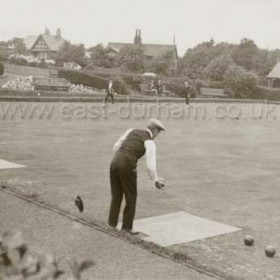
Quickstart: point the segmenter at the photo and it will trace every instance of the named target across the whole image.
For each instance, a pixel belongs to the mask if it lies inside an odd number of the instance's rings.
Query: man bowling
[[[165,128],[159,120],[155,119],[150,119],[148,122],[147,129],[128,129],[118,140],[114,145],[113,150],[115,153],[110,166],[110,175],[111,193],[112,197],[108,223],[111,227],[115,228],[117,226],[122,200],[124,195],[126,204],[123,213],[123,218],[122,229],[132,235],[139,233],[133,230],[133,222],[135,214],[137,195],[137,162],[146,152],[146,163],[149,177],[153,180],[157,189],[160,189],[164,187],[164,180],[158,177],[156,166],[156,148],[154,140]]]

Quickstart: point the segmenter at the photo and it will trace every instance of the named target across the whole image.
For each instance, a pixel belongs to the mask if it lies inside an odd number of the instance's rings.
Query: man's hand
[[[165,183],[164,179],[163,178],[159,178],[155,183],[156,188],[158,189],[162,189],[164,187]]]

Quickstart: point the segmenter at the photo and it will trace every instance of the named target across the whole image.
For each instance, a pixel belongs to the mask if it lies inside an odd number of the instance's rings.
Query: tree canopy
[[[55,56],[55,61],[56,59],[57,64],[62,64],[65,62],[75,62],[82,66],[85,64],[85,49],[83,45],[74,45],[69,42],[66,42],[60,49]]]

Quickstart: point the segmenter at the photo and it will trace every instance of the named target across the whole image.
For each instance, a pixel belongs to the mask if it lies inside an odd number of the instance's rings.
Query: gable
[[[267,78],[280,78],[280,62],[278,62],[271,71],[268,75]]]
[[[58,51],[62,45],[66,42],[63,38],[52,35],[40,35],[36,36],[29,36],[23,40],[27,50],[32,51]]]
[[[43,38],[44,37],[40,36],[38,38],[31,49],[31,50],[35,51],[36,50],[40,51],[45,50],[50,50],[47,44]]]

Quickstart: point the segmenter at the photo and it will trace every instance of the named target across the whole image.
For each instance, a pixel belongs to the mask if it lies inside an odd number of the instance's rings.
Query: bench
[[[35,90],[41,90],[60,91],[68,91],[68,90],[70,86],[69,82],[66,79],[62,78],[44,78],[34,77],[33,80],[33,85]]]
[[[223,89],[209,88],[200,88],[200,96],[203,97],[227,97],[227,95],[225,94]]]

